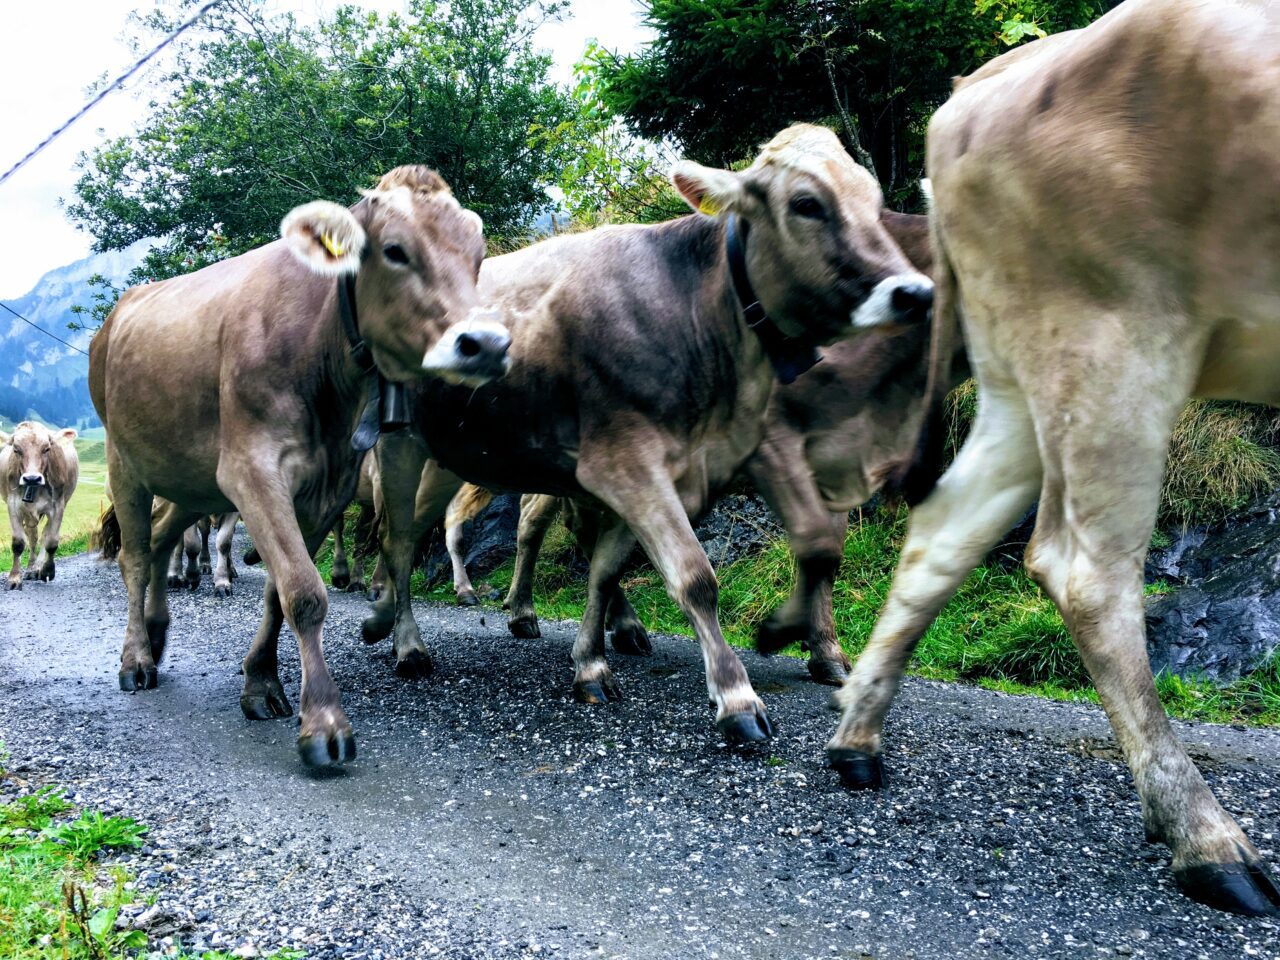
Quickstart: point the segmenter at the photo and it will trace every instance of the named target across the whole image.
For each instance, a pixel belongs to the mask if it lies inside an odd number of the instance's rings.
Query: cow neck
[[[771,320],[755,293],[749,279],[746,262],[745,247],[748,225],[731,212],[726,219],[726,253],[734,293],[747,325],[756,335],[779,381],[785,385],[794,382],[796,378],[814,366],[821,358],[816,348],[810,344],[787,335]]]
[[[386,379],[377,368],[371,349],[360,334],[355,293],[356,273],[346,273],[339,277],[337,285],[339,312],[351,359],[366,380],[366,402],[351,441],[352,449],[362,453],[373,447],[381,433],[393,432],[408,425],[409,418],[404,386]]]

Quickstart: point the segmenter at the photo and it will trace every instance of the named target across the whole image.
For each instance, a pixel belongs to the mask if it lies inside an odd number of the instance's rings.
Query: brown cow
[[[872,636],[840,694],[845,714],[827,752],[846,786],[875,787],[881,780],[882,722],[916,642],[971,569],[1038,497],[1038,520],[1026,556],[1027,568],[1060,608],[1133,772],[1148,835],[1172,847],[1174,875],[1185,894],[1217,908],[1248,914],[1280,913],[1280,890],[1241,828],[1218,803],[1176,738],[1156,694],[1146,650],[1142,579],[1172,427],[1189,396],[1280,404],[1280,47],[1280,5],[1255,0],[1130,0],[1091,26],[1000,58],[962,82],[929,126],[927,161],[935,195],[934,238],[939,257],[935,356],[942,356],[960,318],[978,386],[977,422],[954,463],[913,514],[893,586]],[[908,487],[924,493],[934,472],[923,460]]]
[[[832,605],[833,577],[841,559],[849,511],[867,501],[882,485],[891,466],[915,445],[925,404],[929,329],[919,324],[890,337],[856,337],[823,349],[823,361],[790,385],[777,385],[769,405],[763,441],[743,470],[782,521],[797,561],[798,579],[791,597],[759,627],[758,648],[768,655],[796,642],[809,652],[808,671],[818,683],[842,683],[850,665],[836,637]],[[522,498],[514,575],[504,607],[510,611],[508,627],[517,638],[539,636],[532,592],[534,566],[542,540],[561,506],[554,498],[532,495]],[[653,652],[645,629],[620,588],[615,588],[605,617],[615,651],[636,656]],[[909,259],[922,273],[932,272],[927,218],[885,211],[885,226]],[[581,503],[570,513],[584,551],[590,553],[590,524],[584,532]],[[965,373],[962,345],[950,378],[955,382]]]
[[[78,433],[73,429],[56,430],[32,421],[24,421],[17,424],[11,436],[0,431],[0,480],[3,484],[11,527],[12,565],[8,578],[8,590],[21,590],[23,580],[53,581],[55,574],[55,560],[65,508],[77,485],[79,468],[78,456],[73,442]],[[25,574],[21,571],[20,557],[28,545],[31,549]],[[38,527],[43,519],[45,524],[42,538]]]
[[[352,208],[319,200],[294,209],[281,223],[282,240],[191,274],[127,291],[92,343],[89,390],[108,433],[108,468],[129,607],[119,678],[123,690],[154,688],[169,618],[163,581],[169,552],[182,531],[202,514],[239,510],[268,568],[264,616],[244,663],[243,712],[252,719],[290,715],[291,709],[278,676],[276,644],[286,617],[300,645],[302,674],[299,750],[307,764],[340,763],[355,756],[353,732],[322,654],[321,631],[328,599],[311,557],[355,491],[363,453],[395,406],[395,390],[378,382],[405,382],[430,374],[477,385],[504,373],[509,339],[504,327],[479,312],[475,280],[485,249],[479,217],[462,209],[440,177],[423,166],[392,170]],[[150,518],[153,494],[171,501],[153,527]]]
[[[482,295],[511,318],[515,363],[508,379],[470,392],[428,385],[416,389],[415,433],[386,436],[380,451],[390,585],[365,627],[366,636],[385,636],[394,629],[398,659],[423,649],[408,601],[408,563],[422,525],[435,522],[461,483],[451,470],[483,486],[594,499],[606,511],[594,545],[587,605],[574,649],[576,697],[598,704],[619,696],[604,654],[604,613],[621,567],[638,538],[693,626],[703,649],[708,689],[720,731],[730,740],[760,740],[773,729],[740,661],[724,641],[717,619],[717,579],[689,523],[758,447],[775,376],[791,379],[813,362],[815,347],[864,329],[923,321],[932,302],[932,283],[913,269],[879,220],[883,199],[874,177],[853,162],[830,130],[799,124],[773,139],[750,168],[737,173],[681,163],[672,182],[695,209],[713,212],[652,226],[617,226],[555,238],[486,262],[481,275]],[[428,446],[434,459],[425,476],[421,471]],[[418,517],[409,511],[417,490]]]

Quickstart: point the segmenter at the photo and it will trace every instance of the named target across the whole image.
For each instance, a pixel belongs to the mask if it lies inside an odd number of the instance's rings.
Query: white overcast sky
[[[0,0],[0,20],[4,26],[4,52],[0,59],[0,172],[4,171],[86,102],[86,87],[104,75],[114,78],[134,61],[123,40],[130,12],[154,10],[156,0],[75,0],[59,3],[22,3]],[[73,164],[77,155],[109,136],[125,135],[139,123],[145,103],[128,88],[113,93],[0,188],[0,300],[24,295],[45,271],[83,257],[89,252],[90,237],[65,221],[58,199],[70,197],[76,176]],[[563,22],[546,26],[538,36],[539,45],[555,55],[554,80],[568,82],[572,66],[592,37],[611,50],[630,51],[647,39],[639,0],[571,0],[571,15]],[[294,11],[307,18],[337,8],[338,0],[269,0],[268,9]],[[357,0],[358,5],[383,11],[404,9],[405,0]]]

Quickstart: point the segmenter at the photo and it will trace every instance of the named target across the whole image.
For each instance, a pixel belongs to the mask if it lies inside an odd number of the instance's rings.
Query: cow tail
[[[487,489],[473,484],[465,484],[454,497],[448,506],[444,523],[445,529],[449,530],[478,516],[493,499],[493,493]]]
[[[942,472],[946,441],[946,399],[952,384],[952,368],[958,330],[958,291],[955,274],[941,237],[936,211],[930,209],[930,235],[935,265],[935,289],[929,359],[922,423],[914,449],[889,472],[886,492],[899,494],[911,507],[921,502],[933,491]]]
[[[100,551],[101,560],[112,560],[118,557],[121,549],[122,537],[119,521],[113,504],[109,504],[100,516],[98,529],[92,538],[91,547],[97,547]]]

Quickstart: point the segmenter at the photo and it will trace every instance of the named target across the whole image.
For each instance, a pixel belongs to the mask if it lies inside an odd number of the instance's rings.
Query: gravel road
[[[1141,957],[1159,958],[1280,957],[1280,924],[1221,915],[1182,898],[1172,886],[1166,849],[1145,843],[1132,784],[1100,709],[909,680],[887,725],[889,787],[879,795],[848,795],[823,764],[822,747],[833,727],[826,691],[807,682],[801,662],[743,657],[780,733],[768,750],[730,750],[714,734],[698,649],[684,638],[657,637],[652,659],[612,658],[627,699],[606,707],[583,707],[570,699],[572,624],[544,624],[542,640],[513,641],[499,612],[418,605],[417,613],[438,665],[434,677],[412,684],[393,677],[389,645],[367,648],[357,640],[365,601],[331,591],[326,650],[358,737],[359,761],[337,773],[309,774],[296,757],[296,721],[248,722],[240,715],[238,667],[261,610],[261,573],[244,570],[231,600],[214,599],[209,577],[196,594],[170,593],[173,622],[159,689],[131,696],[118,692],[116,675],[125,604],[117,569],[87,556],[59,561],[57,580],[0,596],[0,729],[16,776],[30,785],[59,782],[80,802],[152,824],[147,848],[122,858],[157,900],[136,922],[157,936],[253,954],[293,946],[316,958],[458,957],[794,958]],[[1273,865],[1280,863],[1280,732],[1179,724],[1211,786]],[[281,673],[296,705],[297,646],[287,637]]]

